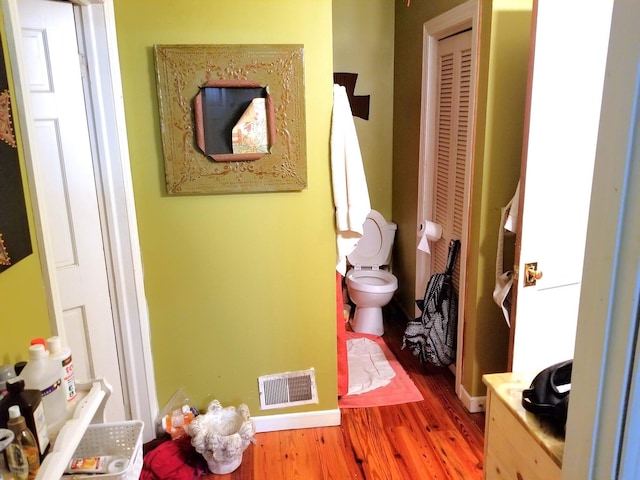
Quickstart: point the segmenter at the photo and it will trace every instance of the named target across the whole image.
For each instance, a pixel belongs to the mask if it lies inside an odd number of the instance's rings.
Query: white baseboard
[[[471,397],[462,384],[460,387],[460,399],[467,410],[471,413],[477,413],[485,411],[486,401],[486,396],[476,397]]]
[[[255,417],[251,417],[255,424],[257,432],[267,432],[284,430],[308,428],[340,425],[341,418],[339,409],[331,410],[304,412],[285,414],[268,415]]]

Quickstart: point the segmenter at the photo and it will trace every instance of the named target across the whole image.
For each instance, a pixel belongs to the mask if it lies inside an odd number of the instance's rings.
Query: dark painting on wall
[[[0,43],[0,273],[32,253],[32,248],[29,231],[26,208],[17,147],[13,125],[13,118],[4,53]]]

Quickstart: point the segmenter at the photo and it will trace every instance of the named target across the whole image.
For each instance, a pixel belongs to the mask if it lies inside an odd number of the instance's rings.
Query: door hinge
[[[78,53],[79,65],[80,66],[81,78],[84,80],[88,79],[88,63],[86,57],[83,53]]]

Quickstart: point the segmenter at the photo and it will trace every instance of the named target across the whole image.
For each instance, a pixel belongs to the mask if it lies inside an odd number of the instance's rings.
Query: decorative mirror
[[[155,45],[154,49],[167,194],[173,195],[260,192],[301,190],[307,187],[303,63],[303,48],[299,45]]]

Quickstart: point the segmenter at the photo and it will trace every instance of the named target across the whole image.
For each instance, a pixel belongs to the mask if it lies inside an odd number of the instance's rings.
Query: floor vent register
[[[314,369],[269,375],[262,376],[258,378],[259,388],[261,410],[295,406],[314,403],[318,403]]]

